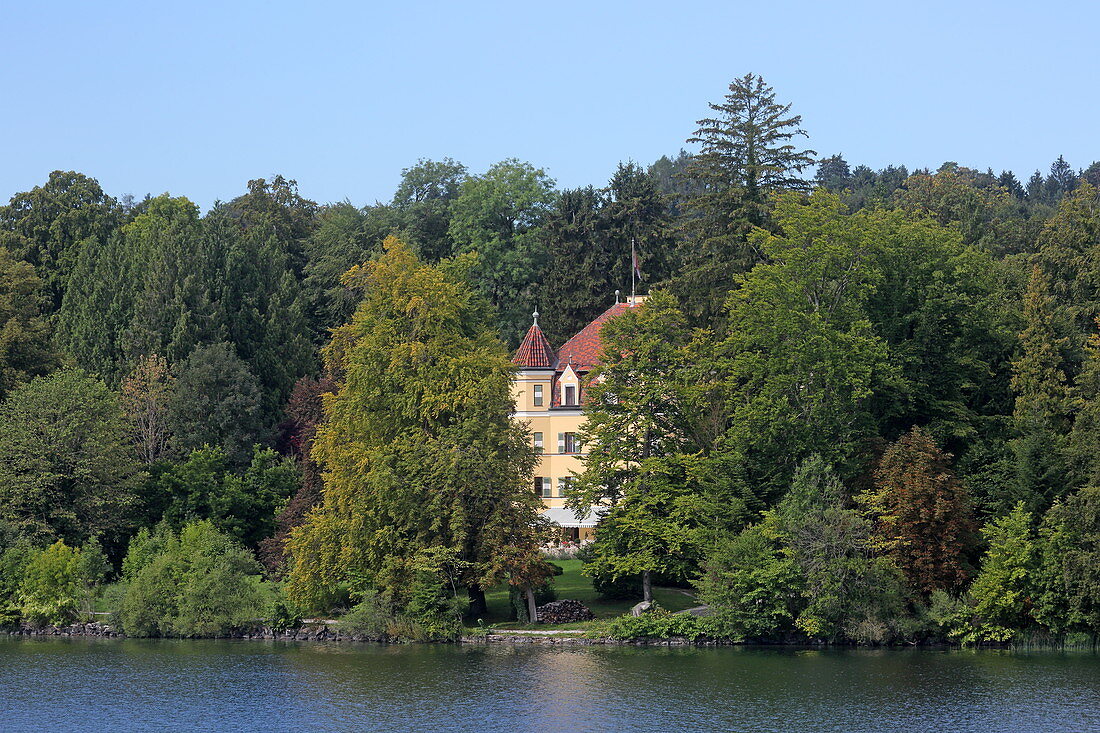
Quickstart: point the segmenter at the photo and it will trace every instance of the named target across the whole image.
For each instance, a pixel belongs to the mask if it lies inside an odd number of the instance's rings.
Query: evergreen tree
[[[261,442],[266,438],[267,426],[263,416],[260,388],[250,370],[236,355],[231,345],[224,343],[199,346],[182,362],[175,367],[175,377],[167,400],[167,422],[176,450],[184,455],[205,446],[220,447],[235,465],[241,465],[248,461],[254,443]]]
[[[1062,367],[1066,339],[1058,336],[1055,303],[1049,292],[1047,276],[1036,265],[1032,271],[1024,301],[1025,328],[1020,335],[1020,355],[1012,364],[1013,375],[1011,385],[1016,398],[1013,421],[1018,436],[1010,444],[1016,457],[1018,488],[1021,497],[1031,507],[1042,509],[1068,489],[1065,483],[1065,435],[1069,428],[1069,390],[1065,373]]]
[[[770,195],[784,190],[808,191],[812,185],[799,174],[814,163],[813,150],[800,150],[790,141],[799,136],[808,136],[800,127],[802,116],[790,114],[790,105],[776,103],[774,90],[759,76],[750,74],[732,81],[723,103],[708,105],[717,115],[699,120],[697,132],[687,141],[700,144],[700,151],[692,157],[686,173],[701,189],[687,201],[684,223],[689,233],[684,271],[676,289],[682,300],[690,305],[691,315],[707,320],[717,314],[724,296],[734,286],[733,275],[750,269],[761,257],[746,241],[751,228],[770,224]]]
[[[1035,611],[1036,619],[1056,634],[1079,631],[1095,634],[1100,632],[1100,488],[1087,487],[1055,503],[1043,518],[1039,533],[1040,566],[1037,573],[1038,594]]]

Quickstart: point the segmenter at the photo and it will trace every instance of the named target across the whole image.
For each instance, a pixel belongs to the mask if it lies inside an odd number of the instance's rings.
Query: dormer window
[[[543,406],[543,385],[539,384],[533,385],[533,405],[539,407]]]
[[[576,389],[577,389],[575,385],[564,385],[564,391],[563,406],[577,406]]]

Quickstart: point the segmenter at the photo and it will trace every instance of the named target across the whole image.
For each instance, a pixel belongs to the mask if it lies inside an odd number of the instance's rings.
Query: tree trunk
[[[524,588],[527,602],[529,618],[529,622],[533,624],[539,623],[537,615],[535,596],[531,587]]]
[[[652,602],[652,595],[651,574],[649,570],[645,570],[642,574],[642,581],[643,601]]]
[[[469,610],[470,617],[475,620],[486,617],[487,613],[487,608],[484,591],[483,589],[477,586],[472,585],[468,587],[468,593],[470,601]]]

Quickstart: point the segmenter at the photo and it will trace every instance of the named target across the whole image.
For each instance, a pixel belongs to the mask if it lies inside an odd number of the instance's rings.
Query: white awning
[[[549,508],[542,511],[541,515],[553,523],[564,528],[592,528],[596,526],[600,517],[594,509],[589,509],[587,513],[582,517],[578,517],[572,510],[562,507],[556,508]]]

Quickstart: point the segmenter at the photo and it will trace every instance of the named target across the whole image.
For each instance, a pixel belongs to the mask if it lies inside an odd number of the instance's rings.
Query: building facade
[[[532,479],[532,488],[541,499],[545,508],[543,514],[563,528],[566,540],[582,541],[591,539],[597,517],[593,511],[579,517],[565,508],[565,495],[574,476],[583,470],[584,448],[578,437],[584,421],[582,409],[585,398],[585,377],[598,364],[601,351],[600,330],[608,320],[643,302],[642,296],[617,302],[556,350],[551,345],[538,324],[538,313],[513,359],[519,368],[514,385],[515,417],[527,423],[539,458]]]

